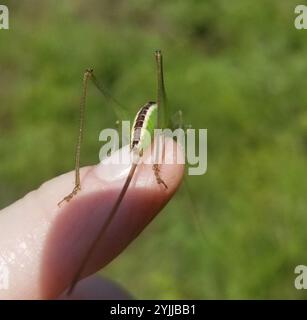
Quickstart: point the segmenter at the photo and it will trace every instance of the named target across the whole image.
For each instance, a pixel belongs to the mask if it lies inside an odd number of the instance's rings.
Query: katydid
[[[142,156],[145,149],[149,147],[151,141],[145,138],[145,131],[149,132],[151,137],[154,137],[154,129],[163,129],[170,125],[168,115],[167,102],[164,81],[162,55],[160,50],[156,50],[155,54],[157,78],[157,102],[151,101],[142,106],[136,115],[133,125],[131,135],[130,148],[133,158],[133,162],[124,184],[108,216],[81,262],[74,276],[67,294],[70,294],[79,280],[85,266],[97,244],[102,237],[115,216],[126,193],[133,177],[139,161]],[[78,192],[81,188],[79,168],[80,170],[80,151],[83,135],[84,117],[84,113],[88,84],[89,80],[92,80],[96,87],[109,99],[119,105],[119,104],[98,82],[92,69],[87,69],[84,74],[83,81],[83,90],[80,103],[80,116],[79,131],[76,148],[75,157],[75,185],[71,193],[65,197],[59,204],[70,201]],[[167,189],[167,184],[160,175],[160,165],[155,163],[152,168],[158,184]]]

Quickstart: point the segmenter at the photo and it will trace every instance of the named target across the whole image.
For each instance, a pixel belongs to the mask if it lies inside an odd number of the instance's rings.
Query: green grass
[[[66,0],[62,2],[28,0],[22,3],[18,0],[9,2],[11,18],[9,31],[0,30],[0,159],[0,205],[4,207],[48,179],[72,169],[82,71],[88,67],[94,67],[98,76],[133,115],[138,107],[155,96],[155,81],[153,51],[159,47],[164,51],[167,92],[172,104],[184,111],[184,120],[195,127],[208,129],[208,171],[204,176],[188,178],[202,216],[205,240],[202,245],[191,221],[190,206],[183,192],[172,200],[165,210],[125,252],[106,268],[104,273],[120,282],[139,298],[307,298],[306,293],[294,289],[294,267],[299,264],[306,264],[307,186],[307,77],[307,52],[306,31],[294,29],[294,9],[296,1],[215,1],[78,1]],[[85,165],[97,162],[99,149],[98,134],[102,128],[113,125],[115,118],[95,89],[90,89],[86,134],[82,160]]]

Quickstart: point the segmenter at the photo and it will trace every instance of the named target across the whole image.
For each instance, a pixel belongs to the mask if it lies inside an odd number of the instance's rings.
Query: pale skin
[[[31,192],[24,197],[8,207],[0,211],[0,258],[9,267],[9,289],[0,291],[0,299],[55,299],[64,297],[63,293],[69,285],[78,266],[99,227],[106,217],[121,189],[129,170],[126,166],[106,164],[102,163],[95,166],[86,167],[81,169],[81,180],[82,188],[74,199],[60,209],[57,205],[58,200],[71,191],[73,184],[74,171],[67,173],[44,183],[40,188]],[[167,190],[157,183],[151,165],[139,164],[128,190],[115,217],[91,256],[87,262],[81,278],[91,275],[98,271],[111,261],[126,248],[129,243],[133,240],[167,203],[180,185],[184,171],[183,165],[177,164],[168,165],[163,164],[160,169],[164,179],[167,183]],[[126,292],[108,281],[93,276],[78,283],[70,298],[91,299],[102,299],[129,298]],[[172,143],[166,139],[165,150],[166,157],[171,153]],[[146,158],[147,152],[142,156]],[[125,152],[130,152],[128,147]]]

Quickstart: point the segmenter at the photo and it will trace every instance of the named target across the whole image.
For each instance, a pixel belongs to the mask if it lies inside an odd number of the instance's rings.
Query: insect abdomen
[[[140,109],[135,118],[132,129],[131,138],[131,149],[138,148],[139,150],[144,149],[149,146],[154,133],[154,129],[156,125],[157,121],[157,104],[154,102],[148,102]]]

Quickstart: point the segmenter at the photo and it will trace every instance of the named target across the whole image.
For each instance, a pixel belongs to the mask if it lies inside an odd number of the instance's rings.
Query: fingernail
[[[131,157],[130,147],[131,146],[127,145],[113,153],[98,164],[95,169],[95,172],[98,178],[104,181],[109,182],[119,180],[121,180],[127,176],[131,167],[132,160]]]

